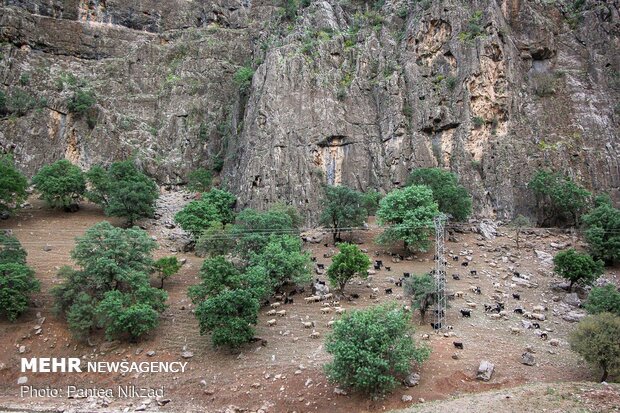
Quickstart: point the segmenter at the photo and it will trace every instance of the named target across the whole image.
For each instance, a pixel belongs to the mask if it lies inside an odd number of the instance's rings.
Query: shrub
[[[412,340],[413,332],[410,326],[408,317],[404,312],[393,305],[385,305],[362,310],[353,311],[334,324],[332,334],[328,336],[325,344],[327,352],[333,355],[333,360],[324,367],[329,380],[342,386],[374,397],[383,395],[396,387],[401,379],[409,373],[412,360],[420,364],[429,357],[430,352],[428,348],[419,346]]]
[[[322,211],[320,219],[320,223],[326,227],[333,230],[333,241],[335,242],[340,239],[341,232],[341,228],[352,227],[358,227],[364,224],[368,214],[364,206],[363,194],[345,186],[325,186],[325,196],[322,201]]]
[[[368,215],[375,215],[375,214],[379,207],[380,200],[382,199],[382,195],[376,190],[370,189],[362,195],[363,208],[364,207]]]
[[[270,234],[295,234],[299,231],[294,227],[293,220],[290,214],[277,208],[262,212],[247,208],[241,211],[237,217],[231,232],[237,240],[235,252],[243,258],[248,258],[255,254],[260,254],[270,240]]]
[[[465,30],[459,33],[458,37],[460,41],[467,42],[472,41],[478,37],[482,36],[484,34],[483,19],[484,15],[482,11],[476,11],[470,18],[467,23]]]
[[[40,284],[34,275],[34,271],[22,263],[15,262],[13,263],[6,263],[0,264],[0,314],[5,315],[10,321],[14,321],[20,315],[28,308],[30,293],[40,290]]]
[[[437,204],[440,211],[451,215],[456,221],[463,221],[467,219],[472,212],[472,198],[464,187],[458,183],[456,175],[446,170],[439,168],[420,168],[413,171],[409,179],[409,184],[421,185],[425,185],[431,189],[433,194],[433,198]]]
[[[80,269],[76,270],[69,267],[62,268],[58,274],[64,281],[53,289],[56,311],[66,316],[70,330],[78,338],[85,339],[95,326],[103,327],[108,338],[127,337],[133,341],[157,326],[158,316],[166,307],[167,294],[161,290],[150,286],[149,274],[154,266],[152,252],[156,245],[147,232],[137,228],[127,229],[116,228],[107,222],[101,222],[88,229],[83,236],[78,238],[71,256]]]
[[[213,177],[211,172],[203,168],[198,168],[190,173],[188,176],[188,183],[187,188],[192,191],[199,192],[204,192],[208,191],[211,187]]]
[[[0,231],[0,264],[6,264],[13,263],[26,264],[26,259],[27,253],[23,248],[20,243],[15,237],[11,235],[7,235],[4,231]]]
[[[589,245],[589,250],[594,257],[601,259],[610,264],[620,260],[620,210],[613,207],[611,201],[607,195],[596,199],[595,204],[595,208],[581,218],[585,227],[585,238]]]
[[[148,217],[153,215],[155,202],[159,195],[158,188],[155,181],[139,171],[131,161],[114,162],[107,171],[98,166],[93,166],[86,174],[91,187],[86,193],[87,198],[102,206],[106,215],[126,218],[129,226],[142,217]]]
[[[67,208],[72,204],[78,203],[80,199],[86,191],[86,181],[81,169],[65,159],[61,159],[49,165],[42,167],[36,175],[32,178],[32,182],[37,190],[40,192],[42,197],[49,206],[56,208]]]
[[[520,234],[523,228],[531,226],[531,222],[530,222],[529,218],[526,217],[522,215],[518,215],[510,224],[515,230],[516,246],[518,250],[519,248],[519,240]]]
[[[231,223],[234,218],[233,208],[236,202],[235,196],[226,191],[217,189],[213,189],[208,192],[203,193],[200,199],[192,201],[175,215],[175,220],[183,229],[191,234],[194,239],[198,239],[203,232],[213,225],[219,223],[223,225]]]
[[[341,293],[344,293],[344,289],[347,283],[356,275],[363,279],[368,278],[367,270],[369,269],[371,262],[367,255],[362,252],[356,245],[345,243],[337,244],[340,252],[333,257],[332,262],[327,271],[327,275],[332,286],[339,288]]]
[[[93,91],[79,88],[75,90],[71,98],[67,102],[67,108],[70,112],[75,114],[79,116],[85,116],[92,109],[96,102],[96,97]]]
[[[245,66],[238,69],[233,76],[233,79],[239,88],[241,92],[247,91],[251,85],[252,79],[254,74],[254,70],[249,66]]]
[[[254,338],[254,330],[252,325],[256,325],[258,318],[259,302],[248,290],[227,290],[205,300],[196,307],[195,315],[199,322],[201,336],[210,332],[213,346],[225,346],[235,349]]]
[[[543,215],[541,224],[552,223],[567,222],[570,216],[573,224],[577,224],[581,213],[589,206],[591,195],[592,194],[579,185],[573,182],[571,178],[565,177],[559,173],[555,173],[542,170],[538,170],[528,184],[528,188],[532,190],[536,196],[538,205]]]
[[[180,270],[181,266],[176,256],[170,256],[168,257],[163,257],[154,262],[153,269],[158,273],[161,283],[160,289],[164,287],[164,280],[170,277],[175,274]]]
[[[425,186],[412,185],[405,188],[395,190],[389,193],[381,200],[379,209],[376,214],[380,225],[390,225],[379,238],[379,242],[387,243],[399,240],[403,240],[405,248],[416,249],[423,251],[427,249],[430,243],[429,238],[432,233],[433,219],[439,212],[437,205],[433,198],[432,190]]]
[[[620,293],[613,284],[608,284],[602,287],[594,287],[589,294],[584,306],[589,313],[596,314],[607,312],[611,313],[617,316],[620,316]]]
[[[298,0],[283,0],[283,2],[282,6],[284,10],[283,14],[285,19],[291,21],[293,21],[296,17],[299,6]]]
[[[579,354],[588,362],[594,365],[602,370],[602,374],[601,381],[606,381],[608,377],[609,373],[615,373],[620,372],[620,317],[614,315],[609,313],[602,313],[596,315],[587,317],[579,322],[575,331],[571,334],[570,339],[571,349]]]
[[[476,116],[472,118],[472,122],[473,122],[475,128],[479,128],[485,124],[485,120],[481,117],[480,116]]]
[[[554,264],[554,271],[564,278],[570,281],[570,291],[575,283],[586,285],[592,284],[603,272],[603,261],[594,261],[590,255],[576,252],[573,248],[557,253],[553,260]]]
[[[425,316],[426,312],[436,301],[436,290],[435,281],[431,275],[427,274],[419,276],[413,276],[406,279],[403,284],[405,295],[411,298],[411,304],[413,309],[418,309],[421,317],[421,322],[425,322]]]
[[[215,222],[203,231],[196,242],[195,250],[197,255],[200,256],[211,255],[209,256],[225,255],[231,252],[236,244],[232,232],[232,225],[223,225],[219,222]]]
[[[22,116],[37,106],[37,99],[26,91],[19,88],[14,89],[6,100],[6,112],[14,114],[18,116]]]
[[[312,281],[310,255],[306,252],[302,252],[302,244],[299,237],[290,235],[270,235],[268,242],[259,254],[253,254],[250,259],[250,265],[255,266],[260,266],[265,269],[271,284],[275,288],[280,287],[287,283],[302,284],[308,283]]]
[[[21,204],[27,197],[26,189],[28,185],[28,182],[25,176],[15,168],[13,158],[9,155],[2,155],[0,158],[0,213],[7,212]]]

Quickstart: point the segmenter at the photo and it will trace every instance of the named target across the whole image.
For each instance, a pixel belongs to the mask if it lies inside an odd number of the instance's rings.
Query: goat
[[[441,323],[430,323],[431,327],[435,330],[441,329]]]
[[[341,307],[337,307],[335,310],[336,313],[338,314],[342,314],[346,312],[346,309]]]
[[[429,334],[423,334],[421,337],[422,340],[430,340],[430,338]]]
[[[275,326],[277,323],[276,319],[272,319],[267,321],[267,325],[271,327],[271,326]]]
[[[460,311],[463,317],[471,317],[471,310],[467,309],[468,310],[462,309]]]
[[[452,257],[453,261],[455,261],[455,262],[459,261],[459,256],[456,256],[456,255]]]
[[[455,342],[457,341],[453,342],[454,347],[457,349],[463,350],[464,347],[462,342]]]
[[[464,261],[460,264],[464,267],[466,267],[470,264],[466,261]]]
[[[355,293],[354,293],[352,294],[351,294],[350,298],[353,299],[359,299],[359,294]]]
[[[309,337],[315,339],[316,339],[320,338],[320,334],[319,332],[313,331],[310,335]]]
[[[518,300],[520,300],[520,294],[514,293],[512,295],[513,299]]]
[[[452,274],[453,281],[454,280],[460,280],[460,276],[457,274]]]
[[[385,290],[385,294],[388,295],[393,293],[392,288],[386,288]]]
[[[521,308],[515,308],[514,311],[514,313],[521,314],[523,314],[523,309]]]
[[[384,265],[383,264],[382,260],[376,260],[375,263],[375,265],[380,267]]]
[[[330,313],[331,309],[330,307],[325,307],[321,308],[321,314],[326,314]]]
[[[322,263],[317,263],[316,265],[318,269],[323,270],[325,267],[326,266]]]
[[[473,309],[477,308],[477,304],[473,302],[466,302],[466,305],[471,308],[475,308]]]
[[[320,297],[318,296],[310,296],[303,299],[308,303],[311,302],[316,302],[320,301]]]
[[[271,316],[276,315],[276,310],[274,309],[270,310],[266,313],[267,316]]]
[[[374,265],[374,269],[378,271],[379,270],[381,269],[381,266],[377,265]]]
[[[538,323],[534,323],[536,322],[532,323],[533,328],[536,329],[540,329],[540,324]]]
[[[287,297],[285,297],[284,304],[293,304],[294,302],[295,301],[291,298]]]
[[[282,310],[275,313],[277,314],[277,315],[281,317],[287,316],[286,315],[286,310]]]
[[[458,291],[454,293],[455,297],[460,298],[462,298],[464,296],[464,292],[460,291]]]
[[[311,328],[315,326],[315,325],[314,321],[310,322],[306,322],[302,321],[302,324],[304,328]]]
[[[321,298],[321,300],[325,300],[333,298],[333,293],[328,293],[324,295]]]
[[[510,328],[511,334],[520,334],[521,330],[521,329],[514,327],[512,327]]]
[[[327,247],[330,245],[328,243],[324,243],[324,247],[328,248]]]
[[[316,262],[317,261],[317,257],[316,256],[312,256],[311,259],[312,262]]]
[[[279,302],[274,302],[276,303],[271,303],[270,306],[272,308],[277,308],[281,306],[281,303]]]
[[[470,290],[475,293],[477,294],[481,294],[481,290],[479,286],[470,286]]]
[[[540,313],[548,310],[547,309],[547,308],[543,306],[539,305],[532,307],[532,311],[536,313]]]
[[[498,314],[491,314],[488,316],[492,319],[493,319],[497,320],[501,318],[502,317]]]
[[[396,287],[402,287],[403,280],[402,278],[400,279],[399,280],[395,282]]]
[[[377,293],[373,293],[375,292],[371,293],[369,296],[369,299],[377,299]]]
[[[329,322],[328,320],[327,327],[332,327],[333,325],[336,321],[337,320],[330,320]]]
[[[471,270],[470,273],[472,276],[475,275],[477,275],[477,270]]]
[[[540,338],[543,340],[547,340],[548,338],[548,337],[547,333],[543,332],[540,334]]]
[[[386,266],[385,268],[387,271],[391,271],[391,267],[390,266]]]
[[[404,278],[408,278],[410,277],[410,273],[408,272],[404,272],[403,275]]]

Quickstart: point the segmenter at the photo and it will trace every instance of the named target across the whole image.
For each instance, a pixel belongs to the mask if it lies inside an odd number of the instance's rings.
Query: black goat
[[[390,266],[386,266],[385,268],[387,271],[391,271],[391,267]]]
[[[454,347],[457,349],[463,350],[464,347],[462,342],[455,342],[457,341],[453,342]]]
[[[322,263],[318,263],[316,264],[317,268],[318,269],[323,270],[325,267],[326,266]]]
[[[408,278],[410,277],[410,273],[408,272],[404,272],[403,275],[404,278]]]
[[[397,281],[395,281],[395,285],[398,287],[402,287],[403,286],[402,282],[403,284],[403,280],[402,278]]]
[[[460,276],[457,274],[452,274],[452,278],[455,280],[460,280]]]
[[[540,338],[543,340],[547,340],[548,338],[548,337],[547,333],[543,332],[542,334],[541,332]]]
[[[287,295],[284,300],[284,304],[293,304],[294,302],[294,301],[291,297],[290,299]]]
[[[430,323],[431,327],[435,330],[441,329],[441,323]]]
[[[379,270],[381,269],[381,266],[379,265],[374,265],[374,269],[378,271]]]
[[[514,311],[514,313],[520,314],[524,314],[522,313],[524,312],[522,308],[515,308]]]
[[[375,263],[375,265],[380,267],[384,265],[383,264],[382,260],[376,260]]]
[[[466,261],[465,261],[460,264],[464,267],[466,267],[470,264]]]
[[[513,293],[512,295],[513,299],[518,300],[520,300],[520,294]]]
[[[316,262],[317,261],[317,257],[316,256],[312,256],[311,259],[311,261]]]
[[[462,315],[462,317],[471,317],[471,310],[467,309],[468,310],[462,309],[460,311]]]
[[[477,275],[477,270],[471,270],[470,273],[472,275]]]
[[[459,260],[459,256],[453,256],[453,261],[458,261]]]
[[[392,288],[386,288],[385,290],[385,294],[391,294],[393,293]]]
[[[532,323],[532,326],[536,329],[540,329],[540,324],[538,323]]]

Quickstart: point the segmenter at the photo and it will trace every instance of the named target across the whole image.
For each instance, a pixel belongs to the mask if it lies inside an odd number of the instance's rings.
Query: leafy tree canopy
[[[340,237],[341,229],[348,227],[358,227],[364,224],[368,214],[364,206],[365,201],[361,193],[345,186],[325,186],[325,196],[322,201],[322,211],[320,219],[320,223],[326,227],[333,229],[333,239],[335,243]]]
[[[341,243],[337,245],[340,251],[333,257],[332,262],[327,271],[327,275],[333,287],[338,287],[342,293],[346,285],[353,277],[357,275],[363,279],[367,278],[367,271],[372,263],[367,255],[362,252],[356,245],[345,243]]]
[[[570,282],[570,290],[575,283],[590,285],[603,273],[603,262],[599,260],[594,260],[590,255],[583,253],[577,253],[573,248],[557,253],[553,259],[555,272]]]
[[[18,206],[25,200],[27,196],[26,189],[28,185],[28,182],[25,176],[15,168],[13,158],[9,155],[2,155],[0,158],[0,213],[9,211]]]
[[[620,260],[620,210],[613,207],[609,196],[601,196],[596,199],[595,204],[595,208],[581,218],[585,227],[585,237],[589,245],[590,252],[596,258],[604,260],[606,263],[611,264]]]
[[[540,170],[539,169],[528,184],[528,187],[534,192],[543,215],[540,224],[556,224],[564,222],[571,222],[576,225],[582,212],[590,205],[591,193],[576,183],[570,178],[557,173]]]
[[[464,187],[458,183],[457,176],[453,173],[447,170],[440,168],[420,168],[413,171],[409,179],[410,184],[427,186],[432,189],[433,198],[437,204],[440,211],[451,215],[456,221],[464,221],[472,214],[472,198]]]
[[[86,180],[81,169],[65,159],[61,159],[49,165],[42,167],[36,175],[32,178],[32,182],[37,190],[41,193],[41,196],[49,206],[56,208],[66,208],[73,203],[77,203],[86,191]]]
[[[602,313],[596,315],[587,317],[581,320],[571,335],[570,340],[571,349],[579,354],[588,362],[594,365],[602,370],[602,374],[601,381],[606,381],[610,373],[615,374],[620,372],[620,317],[614,315],[610,313]]]

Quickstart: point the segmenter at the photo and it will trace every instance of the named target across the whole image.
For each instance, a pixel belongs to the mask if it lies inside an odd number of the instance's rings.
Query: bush
[[[371,262],[367,255],[362,252],[356,245],[346,243],[342,243],[337,245],[341,251],[333,257],[332,262],[327,271],[327,275],[332,286],[339,288],[341,293],[344,293],[344,289],[347,283],[356,275],[363,279],[368,278],[367,270],[369,269]]]
[[[345,186],[325,186],[325,196],[322,201],[322,211],[320,219],[320,224],[333,230],[333,239],[334,243],[340,239],[341,232],[341,228],[352,227],[358,227],[363,225],[368,215],[364,206],[364,201],[363,194]]]
[[[149,274],[154,266],[152,251],[157,247],[147,232],[137,228],[127,229],[116,228],[107,222],[101,222],[88,229],[83,236],[78,238],[71,256],[80,269],[76,270],[69,267],[62,268],[58,274],[64,281],[53,289],[56,311],[66,316],[71,331],[78,338],[84,339],[89,335],[93,327],[99,326],[104,328],[108,338],[119,337],[127,337],[133,341],[156,327],[159,313],[166,309],[167,294],[161,290],[150,286]]]
[[[576,252],[573,248],[560,252],[553,258],[554,266],[554,271],[564,278],[570,281],[570,291],[575,283],[586,285],[591,285],[603,272],[603,261],[594,261],[590,255]]]
[[[570,339],[571,349],[579,354],[588,362],[594,365],[602,370],[602,374],[601,381],[606,381],[608,377],[609,373],[616,373],[620,372],[620,317],[614,315],[609,313],[602,313],[596,315],[587,317],[579,322],[575,331],[571,334]]]
[[[613,207],[610,198],[605,196],[603,197],[598,197],[595,202],[596,207],[587,214],[582,217],[585,228],[585,238],[589,245],[590,253],[596,258],[601,259],[610,264],[620,260],[620,210]]]
[[[223,225],[231,223],[234,219],[234,215],[233,208],[236,202],[236,198],[229,192],[217,189],[212,189],[211,191],[203,193],[200,199],[191,202],[175,215],[175,220],[183,229],[191,234],[197,240],[203,232],[213,225],[219,223]]]
[[[86,191],[86,181],[81,169],[65,159],[61,159],[49,165],[42,167],[36,175],[32,178],[32,182],[37,190],[41,193],[42,198],[50,207],[68,209],[69,205],[78,203],[80,199]]]
[[[414,249],[425,251],[430,244],[429,239],[433,231],[433,219],[439,212],[437,205],[433,198],[432,190],[425,186],[412,185],[405,188],[395,190],[387,194],[381,201],[377,216],[380,225],[390,225],[379,238],[379,242],[387,243],[399,240],[403,240],[405,248]]]
[[[236,244],[232,234],[232,225],[223,226],[219,221],[211,225],[205,230],[201,234],[196,242],[195,251],[196,251],[196,255],[201,256],[209,255],[210,256],[225,255],[231,252]]]
[[[472,212],[472,198],[464,187],[458,184],[456,175],[446,170],[439,168],[420,168],[413,171],[409,179],[409,184],[422,185],[426,185],[432,190],[434,199],[438,206],[440,211],[451,215],[456,221],[465,221]]]
[[[466,42],[472,41],[478,37],[482,36],[484,34],[483,19],[484,15],[482,11],[476,11],[470,18],[467,23],[466,27],[464,31],[460,32],[458,36],[459,40]]]
[[[570,217],[573,224],[577,224],[581,213],[587,208],[592,194],[579,185],[573,182],[571,178],[560,175],[562,174],[538,170],[534,176],[528,184],[528,186],[534,193],[537,199],[538,205],[543,215],[540,221],[541,225],[550,223],[555,224],[568,221]]]
[[[214,296],[228,289],[237,289],[240,285],[240,277],[241,273],[232,263],[222,256],[217,256],[210,259],[206,259],[203,263],[199,273],[201,280],[201,284],[189,287],[188,294],[193,303],[197,304],[205,299],[209,296]]]
[[[326,351],[333,355],[333,361],[327,364],[325,368],[328,379],[342,386],[374,397],[383,395],[396,387],[401,379],[410,372],[411,361],[422,363],[430,356],[429,348],[418,346],[413,340],[413,331],[410,326],[408,315],[394,306],[384,305],[363,310],[353,311],[334,324],[332,334],[326,338]]]
[[[252,80],[254,74],[254,70],[249,66],[245,66],[238,69],[235,73],[233,77],[234,82],[236,83],[239,88],[241,92],[245,92],[250,88]]]
[[[212,183],[212,176],[211,172],[203,168],[198,168],[190,173],[188,176],[188,183],[187,188],[192,191],[200,192],[204,192],[208,191],[211,187]]]
[[[86,173],[91,189],[85,194],[89,200],[102,206],[106,215],[126,218],[129,227],[137,220],[144,217],[149,217],[153,215],[155,202],[159,195],[158,188],[155,181],[139,171],[131,161],[114,162],[107,171],[98,166],[94,166]]]
[[[5,315],[10,321],[14,321],[20,315],[28,308],[30,293],[40,290],[40,284],[34,275],[34,271],[22,263],[15,262],[13,263],[6,263],[0,264],[0,314]]]
[[[25,176],[15,168],[13,158],[9,155],[2,155],[0,158],[0,213],[7,212],[20,205],[27,197],[26,189],[28,185],[28,182]]]
[[[531,226],[531,222],[530,222],[529,218],[526,217],[522,215],[518,215],[510,224],[515,230],[516,246],[518,250],[519,248],[519,240],[521,232],[524,227],[528,227]]]
[[[297,234],[298,230],[294,226],[293,219],[290,214],[277,208],[262,212],[247,208],[241,211],[238,215],[234,225],[231,230],[233,237],[237,239],[235,250],[236,253],[243,258],[249,258],[254,254],[260,254],[269,241],[270,234]]]
[[[168,278],[177,273],[180,270],[181,266],[176,256],[171,256],[167,257],[163,257],[154,262],[153,268],[158,274],[161,281],[161,285],[160,288],[163,288],[164,284],[164,280]]]
[[[6,112],[20,116],[24,115],[37,106],[38,102],[36,98],[24,90],[17,88],[12,91],[10,95],[6,98],[6,102],[5,106]]]
[[[205,300],[196,307],[195,315],[199,322],[201,336],[210,332],[213,346],[225,346],[235,349],[254,338],[254,330],[252,325],[256,325],[258,318],[259,302],[248,290],[227,290]]]
[[[0,231],[0,264],[6,264],[13,263],[26,264],[26,260],[27,254],[21,245],[19,241],[15,237],[11,235],[7,235],[4,231]]]
[[[612,313],[617,316],[620,316],[620,293],[613,284],[608,284],[602,287],[594,287],[589,294],[584,306],[589,313],[596,314],[607,312]]]
[[[365,208],[368,215],[375,215],[375,214],[379,207],[380,200],[382,199],[382,195],[377,191],[373,189],[370,189],[362,195],[362,206]]]
[[[425,322],[425,316],[426,312],[436,301],[436,290],[435,281],[431,275],[427,274],[420,276],[413,276],[404,280],[403,286],[405,295],[411,298],[411,304],[413,309],[418,309],[421,317],[421,322]]]
[[[67,108],[70,112],[75,114],[79,116],[85,116],[92,109],[96,102],[96,98],[93,91],[79,88],[74,91],[74,92],[71,98],[67,102]]]

